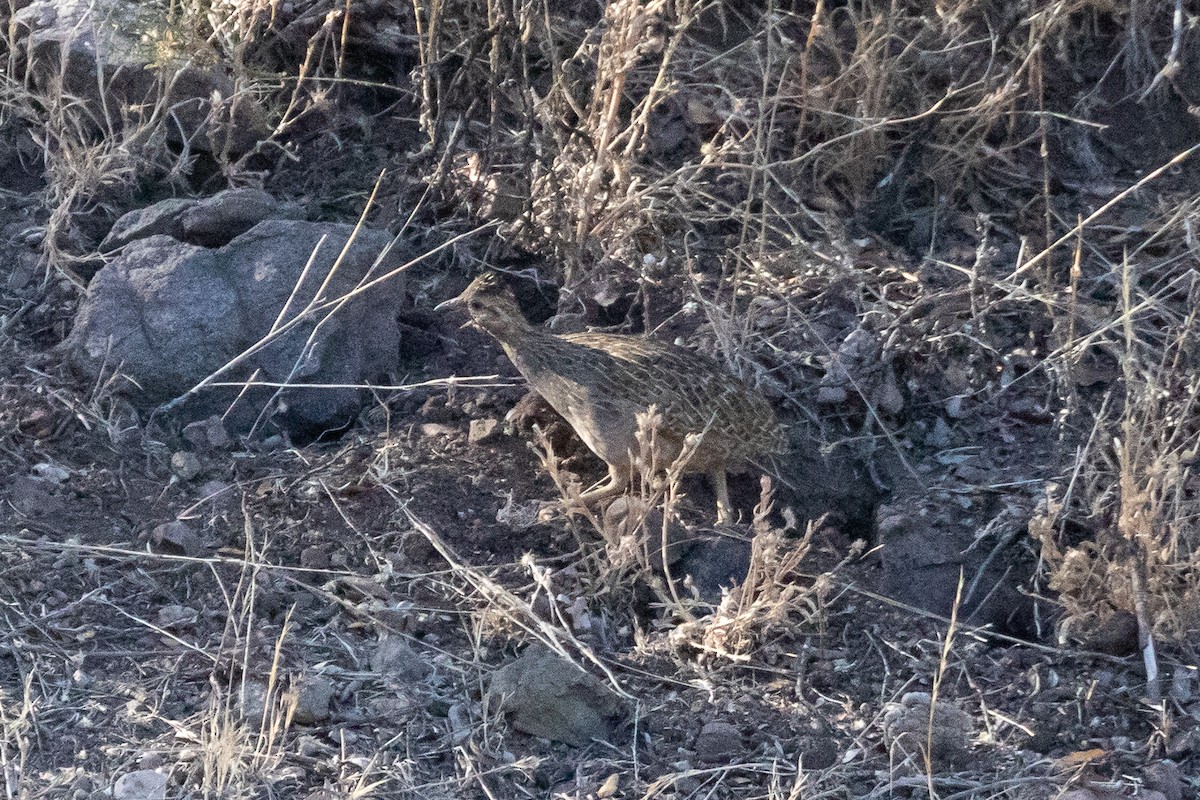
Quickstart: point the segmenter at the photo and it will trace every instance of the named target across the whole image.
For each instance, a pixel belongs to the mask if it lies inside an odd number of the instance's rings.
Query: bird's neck
[[[556,336],[544,328],[530,324],[522,318],[521,320],[506,320],[506,324],[501,328],[488,331],[498,342],[509,359],[526,378],[532,381],[547,371],[546,354],[556,350]]]
[[[486,328],[487,332],[498,341],[508,356],[512,359],[514,351],[523,350],[529,343],[535,343],[543,337],[553,335],[541,328],[531,324],[522,317],[518,316],[505,319],[501,324],[495,324]]]

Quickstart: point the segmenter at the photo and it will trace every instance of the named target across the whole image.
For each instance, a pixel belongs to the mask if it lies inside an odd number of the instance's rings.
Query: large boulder
[[[303,440],[352,423],[370,390],[355,387],[386,381],[398,368],[399,338],[397,315],[404,292],[400,275],[339,303],[330,303],[409,260],[404,247],[392,247],[392,237],[384,232],[345,225],[273,219],[262,222],[218,249],[210,249],[159,234],[130,242],[93,278],[65,347],[71,362],[95,381],[121,375],[125,380],[109,381],[144,410],[184,397],[172,405],[190,419],[221,412],[230,428],[243,433],[264,421]],[[230,386],[253,377],[256,383],[285,384],[291,388]],[[304,314],[319,290],[323,309]]]

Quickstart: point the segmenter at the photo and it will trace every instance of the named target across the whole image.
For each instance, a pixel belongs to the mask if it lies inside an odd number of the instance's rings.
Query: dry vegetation
[[[188,59],[220,64],[234,89],[213,104],[204,152],[173,138],[171,101],[99,115],[67,84],[36,84],[11,24],[0,44],[0,148],[41,176],[27,199],[4,188],[5,209],[29,214],[18,243],[36,253],[36,301],[5,297],[1,454],[7,473],[0,545],[0,783],[7,798],[99,796],[120,775],[142,767],[170,775],[169,797],[923,797],[1104,798],[1189,787],[1162,775],[1169,756],[1193,775],[1200,761],[1195,642],[1200,626],[1200,368],[1200,143],[1200,20],[1183,2],[823,2],[417,0],[412,6],[376,0],[162,0],[163,16],[139,33],[167,87]],[[541,468],[516,438],[478,453],[459,438],[421,435],[415,406],[392,397],[338,444],[295,451],[251,443],[206,462],[210,481],[190,488],[169,472],[178,432],[140,424],[109,386],[78,387],[51,353],[98,262],[94,246],[119,213],[172,193],[208,193],[229,185],[257,185],[304,202],[311,216],[353,221],[360,213],[431,252],[482,224],[429,259],[458,274],[485,262],[563,285],[559,310],[628,329],[683,335],[768,391],[798,431],[880,468],[897,496],[918,496],[969,447],[994,474],[974,489],[1001,498],[1019,483],[1036,486],[1041,502],[1017,524],[1038,565],[1025,590],[1041,599],[1041,643],[1018,644],[902,612],[871,590],[879,583],[860,544],[775,512],[764,485],[746,584],[712,606],[661,569],[680,483],[646,485],[624,522],[597,516],[545,521],[529,499],[578,492],[548,435],[540,438]],[[617,746],[568,747],[521,737],[480,700],[490,670],[532,640],[577,662],[630,697],[629,727]],[[901,755],[886,743],[885,712],[913,689],[954,701],[975,720],[971,759],[940,763],[929,745]],[[386,637],[410,640],[432,672],[416,678],[373,672],[370,655]],[[1082,642],[1122,618],[1136,621],[1142,658],[1083,655]],[[708,719],[734,723],[745,738],[720,761],[697,758],[697,732]],[[238,153],[229,134],[243,98],[264,108],[259,143]],[[503,415],[510,393],[502,386],[475,400],[450,387],[452,404]],[[307,694],[332,686],[335,715],[303,720]],[[931,447],[934,420],[953,422],[953,438]],[[186,520],[200,544],[157,527]],[[43,497],[26,476],[48,477],[58,488]]]

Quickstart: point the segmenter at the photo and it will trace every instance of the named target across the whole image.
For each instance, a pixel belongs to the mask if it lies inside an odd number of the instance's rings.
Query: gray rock
[[[890,704],[885,712],[883,723],[884,742],[893,758],[898,761],[906,757],[916,757],[920,764],[927,755],[935,770],[964,763],[970,751],[973,722],[967,713],[952,702],[942,701],[933,702],[931,696],[924,692],[910,692],[903,696],[900,703]]]
[[[933,429],[926,435],[926,444],[933,448],[943,449],[949,447],[951,442],[951,430],[949,426],[941,416],[935,418]]]
[[[179,397],[220,369],[219,382],[246,380],[254,374],[260,382],[318,385],[314,388],[208,387],[186,398],[184,422],[221,413],[231,433],[246,433],[261,416],[276,428],[302,439],[351,424],[369,394],[355,386],[385,380],[399,368],[399,329],[395,315],[404,293],[400,278],[384,281],[336,308],[308,316],[234,364],[234,360],[267,337],[286,303],[290,320],[305,308],[331,271],[354,229],[348,225],[267,219],[221,248],[210,250],[159,235],[131,242],[93,278],[64,348],[70,362],[92,380],[116,369],[130,380],[122,392],[144,410]],[[386,232],[361,229],[325,289],[324,300],[338,299],[364,280],[382,275],[407,260],[402,248],[394,248],[378,266],[374,262],[392,239]],[[299,289],[295,288],[311,258],[311,265]]]
[[[181,217],[183,240],[195,244],[211,247],[223,246],[237,236],[249,230],[263,220],[280,217],[281,207],[272,195],[260,189],[248,188],[236,188],[223,191],[213,196],[200,201],[183,213]]]
[[[219,450],[227,447],[232,443],[219,416],[214,415],[203,420],[198,420],[185,426],[182,435],[185,440],[198,447]]]
[[[513,728],[532,735],[577,746],[589,744],[593,739],[612,741],[615,720],[622,709],[620,699],[601,681],[567,661],[539,646],[532,646],[519,658],[501,668],[493,675],[485,700],[485,707],[489,712],[507,714]]]
[[[250,726],[257,726],[261,724],[267,711],[267,705],[268,693],[266,684],[256,680],[246,680],[237,693],[238,706],[244,719]]]
[[[133,241],[157,235],[166,235],[178,240],[183,240],[182,216],[185,212],[196,205],[197,201],[192,199],[167,199],[145,208],[133,210],[121,216],[113,226],[98,248],[101,253],[111,252]]]
[[[800,749],[803,767],[812,770],[822,770],[833,766],[838,760],[839,751],[836,739],[831,735],[820,735],[803,738]]]
[[[160,524],[151,531],[150,542],[154,552],[170,555],[177,555],[189,557],[198,557],[204,554],[207,548],[205,542],[188,523],[180,520],[176,520],[171,522]]]
[[[155,770],[145,769],[124,774],[116,781],[113,791],[113,797],[117,800],[165,800],[168,779],[166,775]]]
[[[179,241],[211,248],[223,246],[264,220],[271,218],[290,218],[296,215],[294,209],[281,205],[270,193],[254,188],[235,188],[222,191],[205,199],[176,198],[159,201],[150,206],[128,212],[118,219],[99,247],[100,252],[112,252],[134,241],[157,235],[166,235]]]
[[[879,553],[883,569],[881,590],[895,600],[948,617],[955,607],[961,572],[966,577],[957,618],[973,625],[990,625],[1004,632],[1030,636],[1034,620],[1032,600],[1020,588],[1036,565],[1024,555],[1019,543],[1032,513],[1027,497],[1014,495],[998,497],[1000,508],[990,519],[974,519],[954,504],[929,493],[898,493],[895,499],[877,508],[876,529],[881,547]],[[1003,557],[989,557],[996,546]],[[980,542],[981,531],[988,535]]]
[[[188,451],[177,451],[171,455],[171,469],[182,481],[189,481],[197,477],[203,469],[203,464],[195,453]]]
[[[695,748],[698,759],[703,762],[711,764],[731,764],[741,755],[743,747],[742,735],[736,726],[727,722],[715,721],[705,724],[698,735]]]
[[[1163,760],[1154,764],[1147,769],[1145,775],[1145,787],[1150,790],[1156,791],[1163,795],[1167,800],[1182,800],[1186,784],[1179,766],[1171,760]]]
[[[411,647],[401,639],[393,637],[382,641],[370,660],[370,665],[373,672],[394,676],[407,681],[421,681],[432,671],[432,667]]]
[[[499,421],[494,418],[482,418],[472,420],[469,427],[468,440],[470,444],[483,444],[493,440],[499,436]]]
[[[167,630],[177,630],[186,629],[194,625],[199,620],[199,612],[195,609],[184,605],[170,604],[159,608],[157,615],[157,621],[159,626]]]
[[[297,704],[292,718],[298,723],[308,725],[323,721],[329,718],[331,705],[335,687],[331,680],[321,675],[309,675],[302,679],[298,688],[297,697]]]
[[[681,524],[678,519],[672,517],[667,527],[667,563],[671,580],[681,581],[688,577],[702,599],[713,604],[720,601],[723,590],[745,579],[750,563],[751,544],[748,537],[740,538],[707,530],[692,530]],[[662,511],[659,507],[647,508],[644,501],[631,495],[623,495],[608,505],[603,513],[604,527],[619,537],[633,537],[638,540],[648,539],[650,565],[657,575],[664,575],[662,542],[663,520]]]
[[[328,545],[312,545],[305,548],[301,551],[300,562],[303,567],[310,569],[329,569],[332,562]]]

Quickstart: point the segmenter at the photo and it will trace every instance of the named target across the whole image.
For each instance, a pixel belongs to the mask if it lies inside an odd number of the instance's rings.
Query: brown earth
[[[1077,248],[1010,282],[1013,266],[1196,141],[1193,52],[1186,47],[1173,81],[1140,104],[1113,68],[1133,14],[1083,2],[1060,37],[1040,76],[1055,124],[1076,113],[1108,128],[1039,135],[1016,98],[1008,122],[970,139],[980,108],[887,129],[862,161],[804,138],[797,108],[782,108],[777,183],[811,191],[755,190],[732,155],[691,194],[650,180],[639,212],[582,214],[598,233],[572,242],[576,221],[546,197],[572,196],[569,183],[535,191],[524,130],[545,146],[596,124],[570,95],[602,57],[582,44],[604,9],[545,7],[513,41],[555,51],[534,63],[485,59],[469,14],[446,23],[459,42],[423,68],[434,91],[422,96],[411,10],[368,4],[411,40],[353,18],[346,37],[351,78],[330,97],[318,92],[274,158],[260,151],[233,169],[198,155],[187,189],[203,195],[249,173],[317,218],[354,222],[382,166],[390,167],[368,219],[428,249],[482,222],[499,221],[504,235],[473,237],[426,267],[401,318],[405,381],[428,387],[384,394],[336,441],[294,446],[281,439],[235,441],[219,428],[138,415],[120,395],[68,373],[62,352],[99,239],[118,214],[168,189],[103,199],[79,211],[73,243],[55,239],[48,177],[31,168],[28,121],[0,118],[3,218],[0,380],[0,768],[10,798],[108,798],[119,778],[147,769],[167,778],[167,797],[705,797],[1182,798],[1196,795],[1200,750],[1192,461],[1171,449],[1180,482],[1174,513],[1153,517],[1150,557],[1184,541],[1148,571],[1165,700],[1151,704],[1139,633],[1129,486],[1110,441],[1130,434],[1112,408],[1134,406],[1137,378],[1162,358],[1168,400],[1194,393],[1195,361],[1163,333],[1193,305],[1191,222],[1197,165],[1187,161],[1121,204]],[[741,523],[714,532],[704,481],[686,479],[664,575],[660,516],[634,532],[610,516],[568,516],[545,505],[603,475],[603,467],[535,397],[489,339],[431,312],[483,263],[548,280],[521,293],[534,320],[644,332],[725,356],[765,388],[793,433],[792,452],[773,465],[769,512],[756,473],[732,479]],[[616,696],[605,741],[540,737],[487,695],[490,678],[535,643],[561,652]],[[644,147],[622,168],[662,177],[699,161],[711,146],[755,138],[743,85],[713,83],[711,60],[697,56],[693,77],[654,107]],[[696,42],[732,52],[759,41],[805,42],[805,63],[779,66],[781,75],[849,92],[833,78],[881,55],[856,49],[854,5],[792,4],[765,35],[766,12],[697,21]],[[939,3],[930,30],[960,14],[968,44],[919,41],[924,72],[910,94],[941,93],[960,74],[986,84],[972,49],[1038,15]],[[319,3],[288,4],[267,50],[292,65],[330,28]],[[1120,326],[1120,251],[1140,253],[1138,335]],[[1146,429],[1187,428],[1193,416],[1146,413]],[[464,143],[446,145],[458,104],[470,105]],[[1165,60],[1173,28],[1156,18],[1151,53]],[[555,168],[572,177],[588,148],[573,142]],[[498,375],[487,389],[447,385],[449,375]],[[60,249],[87,268],[48,269]],[[622,120],[646,87],[630,78]],[[437,116],[436,136],[417,124],[418,111]],[[891,118],[915,115],[903,91]],[[946,142],[961,132],[963,159]]]

